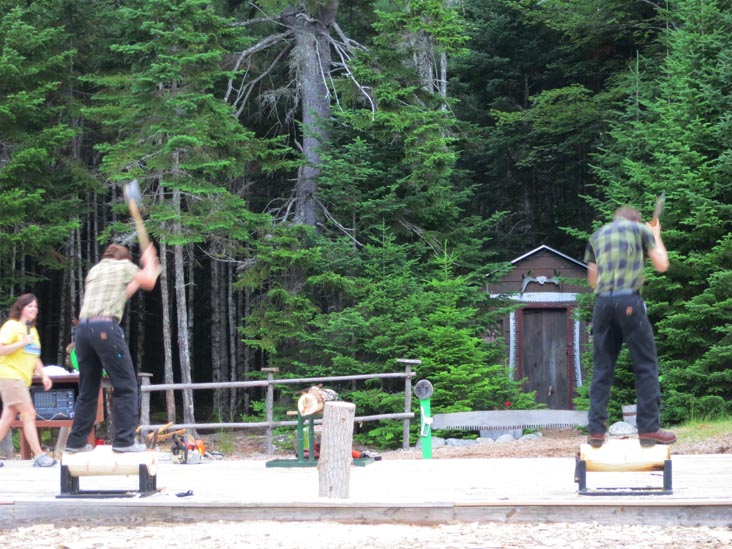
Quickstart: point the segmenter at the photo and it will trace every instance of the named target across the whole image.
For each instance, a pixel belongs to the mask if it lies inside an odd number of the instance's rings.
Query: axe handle
[[[147,249],[150,243],[148,235],[138,207],[136,201],[132,200],[128,200],[128,207],[135,224],[137,234],[141,249],[143,250]]]

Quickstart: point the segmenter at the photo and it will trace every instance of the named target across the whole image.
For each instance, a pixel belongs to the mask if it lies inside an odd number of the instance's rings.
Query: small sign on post
[[[319,482],[319,496],[324,497],[345,499],[349,497],[350,479],[350,472],[353,461],[352,453],[353,425],[355,414],[355,404],[339,401],[331,401],[324,404],[320,452],[318,464]]]

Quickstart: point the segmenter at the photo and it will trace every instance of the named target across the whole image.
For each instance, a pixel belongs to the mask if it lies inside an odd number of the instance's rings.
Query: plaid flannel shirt
[[[127,300],[126,293],[127,285],[132,281],[139,270],[138,266],[128,260],[107,259],[101,261],[90,270],[86,278],[84,299],[79,319],[98,317],[113,317],[119,322],[122,318]]]
[[[585,251],[585,263],[596,263],[598,270],[598,281],[596,289],[597,293],[625,290],[640,290],[643,283],[643,270],[648,252],[655,247],[655,239],[651,231],[646,225],[624,219],[618,219],[603,226],[591,236]]]

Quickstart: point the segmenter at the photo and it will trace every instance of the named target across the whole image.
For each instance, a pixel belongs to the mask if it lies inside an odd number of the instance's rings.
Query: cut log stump
[[[353,424],[355,413],[355,405],[347,402],[325,402],[321,440],[320,456],[318,462],[319,484],[319,496],[324,497],[345,499],[349,497],[350,479],[350,471],[353,460],[352,454]]]

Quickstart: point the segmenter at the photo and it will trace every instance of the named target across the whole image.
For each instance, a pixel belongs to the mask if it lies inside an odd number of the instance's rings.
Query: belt
[[[600,297],[623,296],[627,296],[639,294],[639,290],[631,289],[618,289],[620,290],[615,290],[603,292],[599,292],[597,295]]]
[[[112,322],[117,323],[117,319],[112,316],[95,316],[91,317],[86,317],[79,320],[82,322]]]

